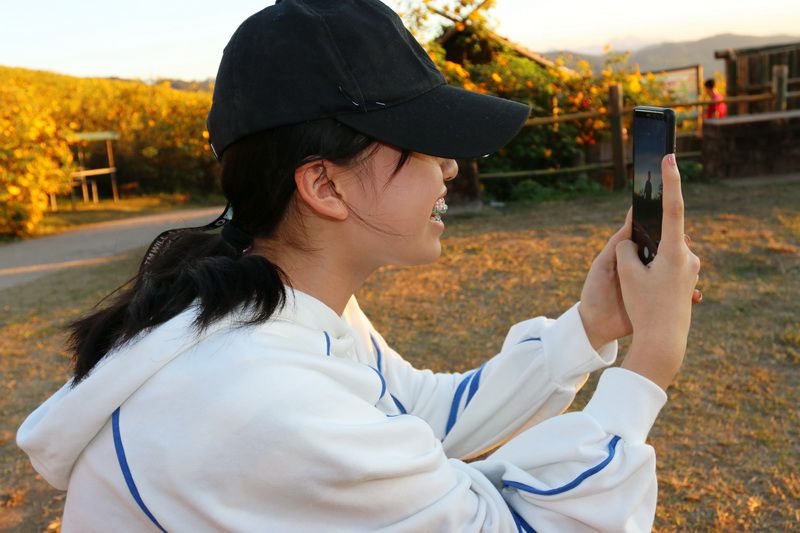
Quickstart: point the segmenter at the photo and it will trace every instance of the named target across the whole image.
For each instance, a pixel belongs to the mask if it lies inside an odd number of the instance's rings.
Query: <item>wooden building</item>
[[[800,90],[800,42],[749,48],[719,50],[715,51],[715,58],[725,60],[726,90],[728,96],[752,95],[771,91],[778,92],[773,86],[773,66],[782,65],[788,66],[788,86],[782,90],[795,91]],[[731,114],[743,114],[773,111],[771,101],[743,102],[728,107]],[[788,101],[788,109],[800,109],[800,99],[795,98]]]
[[[446,52],[446,60],[461,64],[467,61],[474,64],[484,64],[492,62],[497,51],[504,46],[512,50],[520,56],[528,59],[544,67],[555,67],[554,63],[542,55],[486,29],[477,31],[470,26],[465,26],[461,30],[457,24],[447,29],[437,40]]]

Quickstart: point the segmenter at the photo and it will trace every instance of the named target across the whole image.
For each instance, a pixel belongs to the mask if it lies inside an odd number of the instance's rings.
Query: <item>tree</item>
[[[495,0],[398,0],[398,12],[406,25],[418,39],[424,42],[430,40],[432,36],[441,34],[443,26],[452,26],[457,31],[462,31],[469,26],[478,26],[493,27],[497,25],[488,17],[495,4]]]

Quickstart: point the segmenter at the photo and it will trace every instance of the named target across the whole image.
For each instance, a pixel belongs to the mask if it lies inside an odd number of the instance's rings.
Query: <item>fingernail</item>
[[[667,157],[667,161],[670,166],[676,166],[676,161],[675,154],[673,153],[671,153],[666,156]]]

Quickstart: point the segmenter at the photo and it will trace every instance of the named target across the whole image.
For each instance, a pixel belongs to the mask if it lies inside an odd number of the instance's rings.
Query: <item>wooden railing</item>
[[[612,168],[614,172],[614,189],[624,187],[627,181],[626,167],[628,163],[624,156],[623,116],[633,112],[634,106],[623,107],[622,89],[619,84],[609,85],[609,103],[607,111],[602,112],[598,110],[531,118],[526,121],[524,127],[533,127],[594,118],[605,117],[609,119],[612,145],[612,159],[608,161],[569,167],[483,173],[479,173],[479,179],[514,178],[525,178],[578,173]],[[771,90],[761,94],[726,97],[720,100],[703,99],[691,101],[670,102],[657,104],[662,107],[700,107],[721,102],[730,103],[772,101],[774,110],[787,110],[787,100],[800,97],[800,91],[788,91],[789,80],[787,65],[776,65],[773,69],[773,80]],[[700,151],[681,152],[681,158],[694,158],[702,156]],[[689,132],[678,136],[697,136],[701,132]]]

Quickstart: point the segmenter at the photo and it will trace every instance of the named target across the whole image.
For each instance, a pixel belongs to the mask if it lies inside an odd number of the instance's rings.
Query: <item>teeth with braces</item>
[[[431,219],[438,222],[442,221],[441,215],[447,212],[448,208],[447,204],[445,202],[444,198],[439,198],[436,202],[434,207],[432,211]]]

